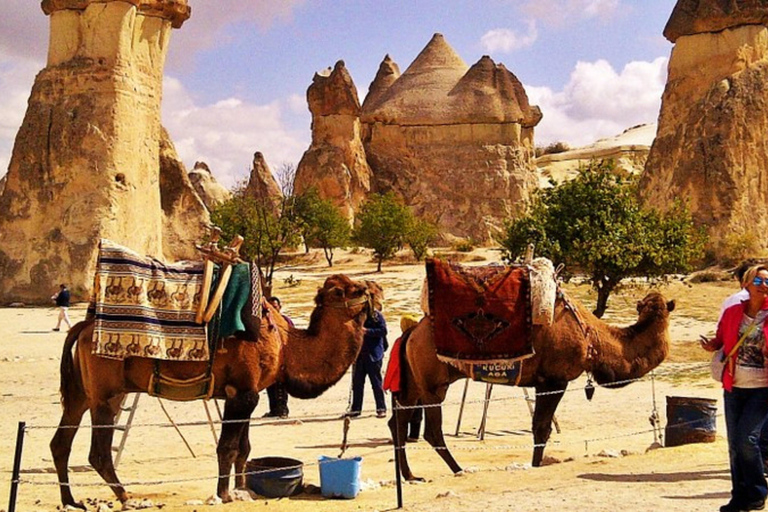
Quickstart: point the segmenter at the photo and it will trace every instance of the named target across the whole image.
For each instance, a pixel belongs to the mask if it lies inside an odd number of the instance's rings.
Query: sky
[[[575,148],[620,133],[628,127],[657,121],[672,45],[661,35],[676,0],[189,0],[193,16],[172,33],[165,69],[162,120],[188,170],[198,161],[206,161],[218,181],[229,187],[248,178],[254,152],[262,152],[273,171],[287,164],[296,165],[311,141],[311,119],[305,96],[314,74],[343,59],[356,85],[361,103],[386,53],[404,70],[438,31],[469,66],[486,54],[515,74],[524,85],[531,103],[540,107],[544,117],[535,130],[536,146],[562,141]],[[48,20],[35,0],[0,0],[0,177],[6,173],[15,137],[26,110],[26,105],[36,73],[45,67],[48,42]]]

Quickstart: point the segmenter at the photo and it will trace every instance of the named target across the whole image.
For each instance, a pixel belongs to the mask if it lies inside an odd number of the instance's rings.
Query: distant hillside
[[[553,178],[558,183],[573,177],[580,165],[586,164],[591,160],[613,159],[618,169],[634,174],[638,174],[642,172],[655,136],[657,127],[656,123],[650,123],[629,128],[617,136],[601,139],[590,145],[558,153],[542,155],[535,160],[540,186],[544,187],[548,186],[549,178]]]

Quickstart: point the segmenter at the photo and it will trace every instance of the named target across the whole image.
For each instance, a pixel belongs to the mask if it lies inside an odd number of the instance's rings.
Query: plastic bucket
[[[358,457],[342,459],[331,457],[322,456],[318,458],[319,463],[319,467],[322,496],[328,498],[342,498],[351,499],[356,497],[360,489],[360,476],[362,457]]]
[[[693,443],[715,442],[716,428],[717,401],[713,399],[686,397],[676,397],[668,396],[666,412],[667,418],[667,425],[665,429],[665,435],[666,439],[665,446],[670,447]]]
[[[246,480],[248,488],[260,495],[270,498],[286,497],[298,494],[303,491],[303,463],[296,459],[281,457],[265,457],[249,460],[246,465]]]

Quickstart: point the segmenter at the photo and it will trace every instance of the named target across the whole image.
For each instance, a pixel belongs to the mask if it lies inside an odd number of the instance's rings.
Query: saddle
[[[437,259],[427,259],[426,264],[429,312],[438,358],[454,366],[474,379],[492,383],[515,384],[519,381],[522,361],[535,355],[532,343],[533,309],[531,295],[532,288],[531,281],[541,279],[542,272],[530,265],[516,265],[508,266],[496,264],[470,267]],[[536,302],[537,323],[547,322],[546,308]],[[537,297],[542,293],[537,285]]]

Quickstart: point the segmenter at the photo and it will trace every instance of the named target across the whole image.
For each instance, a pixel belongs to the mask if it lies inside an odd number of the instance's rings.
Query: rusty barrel
[[[713,399],[690,397],[681,397],[667,396],[667,404],[666,408],[667,424],[665,431],[666,442],[665,446],[670,447],[693,443],[715,442],[716,430],[717,401]]]

